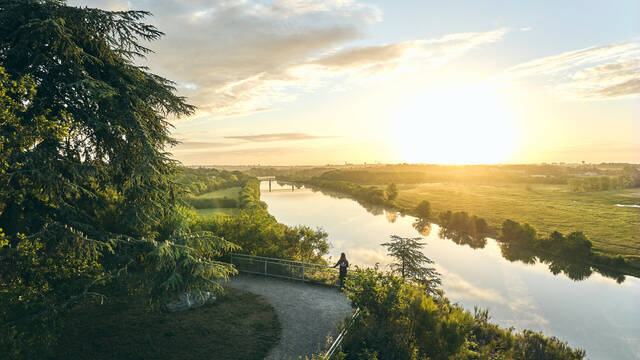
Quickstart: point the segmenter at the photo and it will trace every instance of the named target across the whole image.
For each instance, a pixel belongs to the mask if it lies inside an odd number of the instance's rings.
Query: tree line
[[[183,186],[190,196],[195,196],[218,190],[232,187],[241,186],[247,179],[248,175],[238,171],[233,172],[211,168],[189,168],[183,167],[181,172],[175,176],[175,181]]]
[[[624,274],[639,275],[640,271],[633,263],[620,255],[613,256],[596,252],[592,248],[592,244],[582,232],[574,232],[565,236],[556,231],[547,237],[539,236],[536,230],[528,224],[521,225],[511,220],[506,220],[500,228],[490,227],[484,218],[461,211],[446,211],[436,214],[432,213],[430,203],[425,200],[412,208],[403,207],[397,204],[398,187],[393,183],[389,183],[384,190],[379,187],[358,185],[350,182],[324,180],[316,177],[304,182],[310,186],[345,194],[359,202],[369,211],[371,205],[392,209],[417,217],[413,225],[419,233],[424,234],[430,231],[430,223],[434,222],[440,225],[439,236],[450,240],[460,245],[465,245],[475,248],[484,248],[487,242],[486,238],[493,236],[499,241],[503,257],[511,261],[523,261],[529,263],[539,260],[549,265],[549,269],[555,274],[563,272],[573,279],[580,280],[590,276],[594,270],[621,283],[625,278]]]
[[[575,192],[587,192],[602,191],[623,189],[636,187],[640,186],[640,178],[636,179],[631,175],[620,175],[618,176],[600,176],[578,177],[569,178],[567,181],[570,191]]]
[[[555,274],[562,272],[574,280],[581,280],[587,278],[594,270],[605,276],[613,278],[620,282],[625,280],[624,273],[638,274],[638,273],[624,257],[620,255],[612,256],[594,252],[592,246],[586,235],[581,232],[573,232],[566,235],[556,231],[546,236],[539,235],[535,228],[527,223],[523,224],[510,220],[504,220],[498,239],[500,243],[503,256],[512,261],[518,260],[528,263],[533,263],[536,259],[549,265],[551,272]]]

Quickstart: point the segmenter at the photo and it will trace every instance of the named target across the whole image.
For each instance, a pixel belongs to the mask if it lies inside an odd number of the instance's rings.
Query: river
[[[373,214],[353,200],[333,197],[304,188],[292,191],[290,186],[283,187],[273,184],[273,191],[269,193],[267,184],[263,184],[261,198],[269,205],[269,212],[284,224],[319,227],[328,232],[331,245],[329,254],[334,262],[341,252],[345,252],[352,265],[371,266],[377,263],[384,267],[390,262],[385,250],[380,244],[388,241],[391,234],[408,237],[423,236],[426,245],[424,251],[427,256],[435,261],[438,271],[442,274],[443,286],[446,296],[470,310],[475,306],[488,308],[492,321],[504,327],[513,327],[517,330],[530,329],[560,338],[571,346],[586,349],[588,360],[640,359],[640,278],[628,277],[620,284],[595,272],[585,280],[575,281],[563,274],[553,275],[545,264],[525,264],[521,262],[510,262],[502,257],[500,248],[495,240],[489,239],[483,249],[475,249],[438,237],[438,225],[432,224],[430,232],[418,233],[413,225],[415,218],[387,212]]]

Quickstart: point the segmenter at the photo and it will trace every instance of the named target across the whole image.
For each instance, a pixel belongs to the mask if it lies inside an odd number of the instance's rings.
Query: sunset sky
[[[238,164],[303,165],[378,162],[458,163],[605,162],[640,162],[640,1],[407,1],[295,0],[273,1],[245,0],[214,1],[200,0],[73,0],[69,4],[117,10],[138,8],[155,14],[149,20],[167,35],[149,46],[155,51],[144,63],[154,72],[177,82],[180,93],[199,109],[193,117],[172,120],[175,136],[183,143],[170,151],[186,165]]]

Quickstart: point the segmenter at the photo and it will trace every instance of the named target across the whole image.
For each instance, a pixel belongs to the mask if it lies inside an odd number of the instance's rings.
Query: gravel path
[[[352,311],[348,301],[337,289],[259,276],[239,275],[229,281],[229,286],[264,296],[270,302],[277,312],[282,328],[280,343],[272,349],[266,359],[275,360],[296,359],[300,356],[309,356],[313,353],[326,350],[328,336],[335,338],[338,326]]]

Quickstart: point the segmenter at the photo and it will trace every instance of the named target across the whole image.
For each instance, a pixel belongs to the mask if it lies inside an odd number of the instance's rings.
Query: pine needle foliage
[[[114,291],[147,296],[156,308],[169,298],[185,291],[219,290],[217,279],[224,279],[236,270],[216,260],[221,255],[238,247],[210,233],[190,231],[188,211],[180,206],[178,200],[185,192],[173,179],[180,168],[164,149],[177,142],[171,136],[168,118],[191,114],[195,108],[175,94],[174,84],[134,62],[152,51],[144,44],[163,36],[162,32],[142,20],[150,14],[144,11],[112,11],[68,6],[61,0],[0,0],[0,229],[0,352],[10,358],[42,358],[57,336],[58,314],[89,297],[103,299]]]
[[[435,263],[423,254],[422,249],[426,243],[420,242],[421,238],[405,238],[395,235],[391,235],[391,241],[381,245],[388,249],[388,255],[396,260],[390,264],[391,271],[403,279],[415,282],[424,285],[427,292],[436,295],[438,292],[438,288],[441,283],[440,275],[434,268],[427,265]]]

